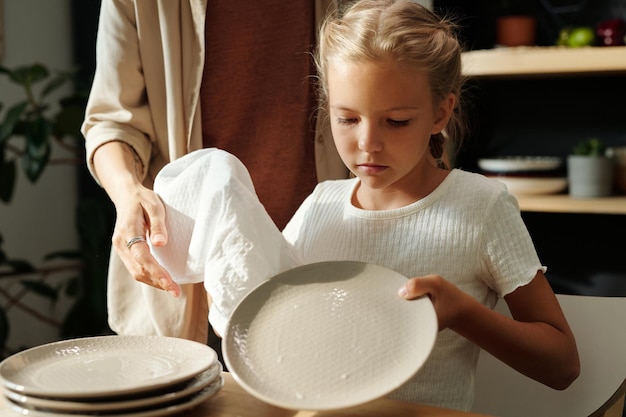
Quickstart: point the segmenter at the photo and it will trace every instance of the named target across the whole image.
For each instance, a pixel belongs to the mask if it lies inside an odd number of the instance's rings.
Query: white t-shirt
[[[503,296],[530,282],[539,270],[545,270],[540,263],[530,236],[521,218],[516,200],[499,181],[456,169],[430,195],[412,204],[398,209],[374,211],[355,208],[350,201],[359,179],[328,181],[320,184],[302,205],[283,232],[287,240],[292,244],[301,263],[309,263],[333,260],[348,260],[370,262],[392,269],[410,278],[428,274],[439,274],[483,304],[493,308],[499,296]],[[473,377],[479,352],[477,346],[450,330],[439,332],[433,352],[421,370],[392,396],[402,400],[466,410],[471,407],[474,392]]]

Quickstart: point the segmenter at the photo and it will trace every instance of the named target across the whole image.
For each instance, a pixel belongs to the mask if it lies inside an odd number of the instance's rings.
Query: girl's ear
[[[446,126],[451,116],[455,106],[456,100],[456,96],[451,93],[441,101],[436,109],[435,114],[435,118],[431,133],[432,134],[437,134],[441,132]]]

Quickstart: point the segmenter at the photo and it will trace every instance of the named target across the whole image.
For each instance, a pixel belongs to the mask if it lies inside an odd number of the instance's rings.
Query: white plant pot
[[[612,158],[601,156],[592,156],[570,155],[568,157],[567,164],[569,191],[570,196],[576,198],[590,198],[607,196],[612,194],[613,189],[614,167],[614,162]]]

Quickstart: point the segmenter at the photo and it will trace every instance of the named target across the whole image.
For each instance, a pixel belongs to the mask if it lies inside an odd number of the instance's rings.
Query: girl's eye
[[[344,125],[349,125],[354,124],[358,121],[356,119],[352,118],[337,118],[336,120],[337,124]]]
[[[388,124],[393,127],[404,127],[409,125],[409,120],[400,120],[388,119]]]

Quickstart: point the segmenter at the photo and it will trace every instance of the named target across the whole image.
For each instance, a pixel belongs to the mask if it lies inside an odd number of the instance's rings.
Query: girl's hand
[[[428,296],[431,300],[433,304],[438,318],[439,330],[452,327],[456,324],[463,315],[463,310],[468,303],[477,302],[468,295],[459,289],[454,285],[440,276],[436,275],[428,275],[420,277],[416,277],[409,279],[405,285],[400,288],[398,292],[399,296],[408,300],[412,300],[424,296]]]
[[[180,287],[173,280],[168,272],[157,261],[151,253],[148,243],[144,240],[138,240],[133,238],[148,238],[153,246],[164,246],[167,242],[167,231],[165,225],[165,209],[158,195],[151,190],[142,186],[138,186],[136,191],[116,201],[117,217],[112,240],[115,249],[123,262],[135,280],[166,291],[176,297],[180,296]]]
[[[440,276],[430,275],[409,279],[405,285],[399,289],[399,295],[408,300],[428,295],[433,302],[439,322],[439,330],[449,328],[490,353],[523,374],[555,389],[566,389],[581,372],[575,340],[553,292],[543,272],[539,270],[531,282],[516,289],[504,297],[514,318],[509,318],[483,305]]]

